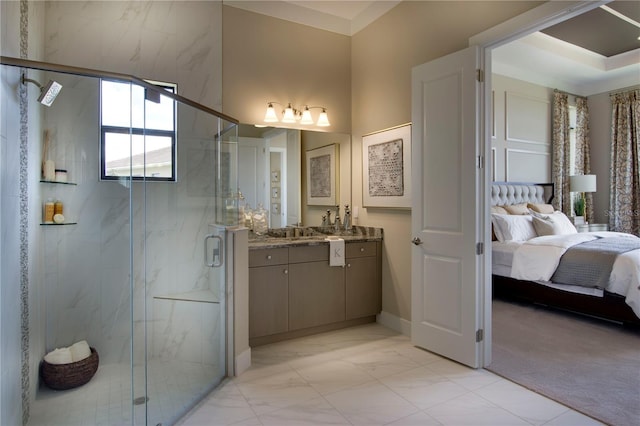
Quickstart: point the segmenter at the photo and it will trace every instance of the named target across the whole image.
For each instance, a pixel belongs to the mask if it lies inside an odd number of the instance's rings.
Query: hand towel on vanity
[[[344,239],[335,236],[331,236],[326,238],[329,242],[329,262],[330,266],[345,266],[345,244]]]
[[[77,362],[89,357],[91,355],[91,351],[89,346],[86,340],[82,340],[73,344],[70,348],[72,359],[73,362]]]

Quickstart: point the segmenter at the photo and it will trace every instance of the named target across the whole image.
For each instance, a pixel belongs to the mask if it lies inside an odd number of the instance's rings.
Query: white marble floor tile
[[[482,369],[474,370],[413,346],[408,338],[377,324],[370,324],[279,343],[252,348],[252,367],[240,377],[228,380],[179,423],[186,426],[213,425],[312,425],[335,424],[412,426],[453,425],[502,425],[603,426],[594,420]],[[96,412],[96,419],[108,418],[109,412]],[[124,403],[117,394],[118,413]]]
[[[534,425],[542,425],[568,411],[567,407],[518,385],[506,380],[502,380],[474,391],[474,393],[497,405],[504,408],[519,417]]]
[[[468,393],[468,389],[438,374],[426,367],[419,367],[414,369],[382,378],[380,381],[396,393],[419,408],[424,409],[439,404]]]
[[[347,357],[345,361],[351,362],[368,373],[373,377],[380,378],[419,367],[418,363],[402,355],[393,349],[393,345],[379,350]]]
[[[261,378],[249,382],[237,382],[238,388],[256,414],[260,415],[309,400],[320,396],[320,394],[307,383],[297,372],[292,370]]]
[[[263,425],[268,426],[312,425],[350,425],[349,421],[344,417],[323,398],[315,398],[310,400],[281,409],[259,416],[259,419]]]
[[[506,426],[516,426],[518,425],[529,426],[529,423],[504,409],[473,393],[466,394],[425,410],[425,412],[437,420],[444,425],[461,425],[478,426],[482,425],[493,426],[503,425]]]
[[[374,378],[366,372],[359,369],[351,362],[339,360],[333,360],[320,364],[296,369],[301,376],[315,389],[321,394],[325,395],[372,381]]]
[[[386,424],[386,426],[441,426],[442,424],[434,418],[423,412],[418,412],[408,416],[392,422]]]
[[[247,401],[233,382],[226,382],[222,386],[211,393],[206,400],[201,403],[197,410],[192,413],[182,420],[181,425],[186,426],[215,425],[227,425],[234,424],[241,421],[257,418],[254,412]]]
[[[376,381],[373,381],[368,383],[354,387],[325,396],[329,403],[334,407],[354,425],[383,425],[418,412],[417,408],[382,384]]]
[[[548,422],[543,425],[547,426],[604,426],[604,424],[592,418],[575,411],[571,410],[562,414]]]

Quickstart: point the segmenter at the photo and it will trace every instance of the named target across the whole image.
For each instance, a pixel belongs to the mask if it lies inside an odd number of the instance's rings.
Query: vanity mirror
[[[247,204],[254,210],[260,203],[269,213],[269,228],[277,228],[300,224],[307,226],[317,226],[321,224],[323,214],[326,214],[327,206],[307,205],[307,198],[305,152],[335,144],[338,167],[336,171],[336,199],[343,212],[345,203],[351,205],[351,136],[347,134],[271,127],[258,127],[248,124],[240,124],[238,134],[239,180],[239,188]]]

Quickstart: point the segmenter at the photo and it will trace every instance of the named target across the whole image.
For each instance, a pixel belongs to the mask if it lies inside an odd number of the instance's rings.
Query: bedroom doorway
[[[481,254],[490,241],[490,197],[491,167],[484,167],[483,164],[490,164],[491,154],[491,132],[492,126],[490,114],[492,97],[491,56],[493,49],[537,31],[584,13],[607,2],[585,2],[573,6],[557,2],[548,2],[534,9],[483,32],[469,39],[469,46],[479,46],[479,71],[478,80],[485,83],[480,85],[475,97],[464,98],[466,102],[476,102],[478,119],[482,121],[478,136],[479,142],[476,148],[478,158],[477,175],[475,179],[465,181],[464,185],[475,184],[475,215],[478,226],[476,243],[477,253]],[[464,352],[475,351],[475,366],[486,367],[491,363],[492,355],[491,349],[492,333],[491,329],[492,311],[491,254],[485,254],[476,261],[476,279],[474,283],[462,279],[468,289],[448,292],[450,305],[465,306],[465,315],[475,318],[478,329],[475,333],[466,333],[460,338],[470,343],[456,345],[449,353],[441,353],[446,357],[459,360],[468,358],[470,354]],[[416,314],[412,318],[412,340],[416,345],[437,353],[441,352],[429,342],[424,333],[418,333],[418,329],[436,328],[440,324],[450,324],[452,319],[442,310],[442,318],[433,315],[429,318],[423,318]],[[412,237],[415,245],[412,263],[423,263],[430,258],[424,247],[430,246],[429,241],[421,241],[418,235],[425,236],[430,234],[420,231],[425,227],[417,220],[412,223]],[[420,272],[421,267],[415,266],[412,275],[412,291],[414,299],[428,290],[437,288],[426,274]],[[412,311],[427,312],[428,297],[421,297],[419,301],[412,304]],[[435,201],[425,199],[425,194],[417,192],[414,196],[414,205]],[[416,88],[423,88],[414,82],[412,92],[413,99],[421,99],[422,95]],[[414,101],[412,116],[422,119],[422,107],[416,112],[417,105]],[[464,300],[470,293],[474,299],[471,304]],[[422,140],[420,134],[415,134],[413,140]],[[476,143],[466,139],[465,144]],[[436,289],[435,294],[440,295]]]

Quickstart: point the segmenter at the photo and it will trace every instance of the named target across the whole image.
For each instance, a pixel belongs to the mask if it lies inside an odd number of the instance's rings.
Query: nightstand
[[[581,224],[579,225],[574,225],[576,229],[579,233],[585,232],[589,232],[590,231],[589,226],[588,224]]]
[[[608,224],[584,224],[580,225],[575,225],[577,231],[580,232],[593,232],[604,231],[608,231]]]

